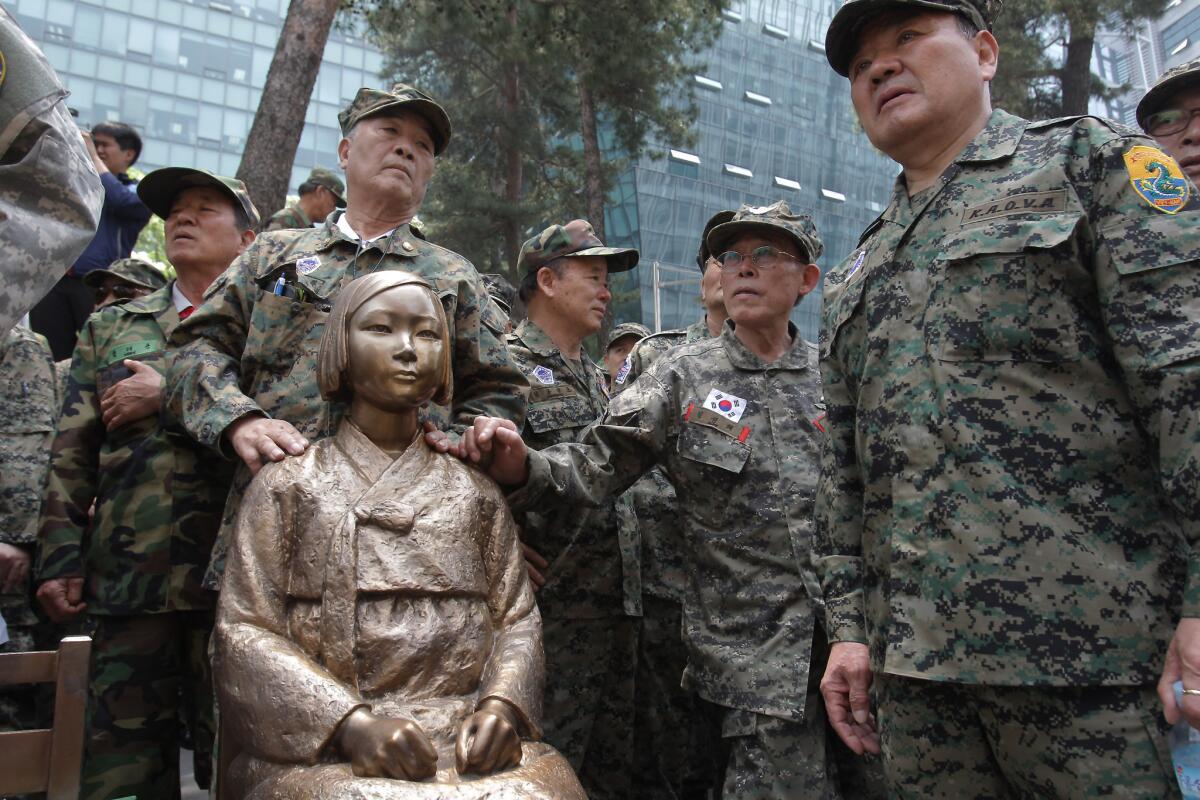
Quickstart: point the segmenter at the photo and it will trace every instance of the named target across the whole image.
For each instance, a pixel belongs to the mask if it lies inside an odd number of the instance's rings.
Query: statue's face
[[[442,326],[429,293],[420,286],[410,285],[393,288],[373,297],[358,309],[348,322],[347,346],[349,359],[347,374],[356,399],[386,411],[399,411],[418,406],[429,401],[439,388],[443,359]]]

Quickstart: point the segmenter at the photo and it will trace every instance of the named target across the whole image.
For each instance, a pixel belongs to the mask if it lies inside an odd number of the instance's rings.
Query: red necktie
[[[179,312],[180,320],[184,320],[188,318],[193,312],[196,308],[193,306],[189,306]]]

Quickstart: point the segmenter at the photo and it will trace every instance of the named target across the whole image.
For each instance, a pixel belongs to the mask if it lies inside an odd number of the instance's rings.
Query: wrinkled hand
[[[151,366],[142,362],[127,359],[122,363],[134,373],[110,387],[103,394],[100,401],[103,422],[107,430],[112,431],[122,426],[157,414],[161,406],[163,387],[163,379],[160,373]]]
[[[24,548],[0,542],[0,594],[10,594],[19,590],[25,577],[29,573],[30,555]]]
[[[62,623],[73,621],[86,610],[87,604],[82,601],[84,579],[80,576],[45,580],[37,590],[36,597],[40,604],[52,621]]]
[[[494,698],[487,698],[473,715],[464,720],[459,729],[456,746],[456,768],[459,775],[468,774],[487,775],[521,764],[521,741],[517,729],[518,721],[514,712],[504,701]]]
[[[1185,618],[1181,619],[1169,646],[1162,673],[1157,689],[1166,721],[1173,725],[1183,716],[1192,727],[1200,729],[1200,696],[1182,695],[1182,709],[1176,704],[1173,688],[1175,681],[1181,680],[1185,689],[1200,689],[1200,618]]]
[[[436,451],[442,453],[448,453],[462,459],[463,455],[461,447],[461,440],[456,441],[446,432],[439,429],[430,421],[424,421],[423,427],[427,444]]]
[[[459,457],[481,467],[502,486],[513,487],[523,485],[528,479],[527,457],[528,451],[514,423],[506,419],[482,416],[477,416],[473,425],[464,432],[459,447]]]
[[[546,580],[543,572],[549,567],[549,562],[539,553],[528,545],[522,542],[521,545],[529,577],[532,583],[535,592],[545,584]]]
[[[880,752],[879,737],[870,711],[869,690],[872,681],[867,644],[839,642],[832,645],[827,666],[820,685],[820,690],[825,702],[828,720],[845,744],[857,754]]]
[[[342,721],[335,736],[336,745],[344,757],[350,761],[354,775],[361,777],[377,777],[416,781],[428,779],[436,773],[437,752],[418,724],[410,720],[377,716],[363,708],[358,708]]]
[[[253,415],[240,418],[229,426],[225,434],[230,445],[238,456],[246,463],[253,475],[268,461],[281,461],[288,455],[297,456],[303,454],[309,443],[296,428],[286,421]]]

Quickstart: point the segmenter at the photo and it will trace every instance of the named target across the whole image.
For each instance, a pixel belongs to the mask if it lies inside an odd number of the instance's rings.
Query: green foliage
[[[1090,71],[1090,51],[1098,28],[1105,22],[1128,24],[1161,14],[1169,0],[1006,0],[993,29],[1001,47],[1000,67],[992,86],[993,105],[1030,119],[1053,117],[1084,112],[1087,97],[1106,99],[1123,93],[1127,87],[1109,87]],[[1072,44],[1087,55],[1073,60],[1067,56]]]
[[[378,0],[362,13],[377,44],[390,56],[385,73],[426,90],[445,106],[454,126],[454,138],[440,162],[420,217],[429,224],[430,238],[467,256],[482,270],[509,273],[521,240],[551,220],[562,220],[586,214],[578,82],[585,79],[592,90],[601,127],[605,132],[604,184],[606,188],[653,135],[685,141],[695,116],[683,63],[685,55],[711,43],[719,27],[719,11],[726,0],[619,0],[601,3],[564,0]]]
[[[175,273],[166,256],[164,223],[162,219],[156,215],[152,215],[149,222],[143,229],[134,245],[131,255],[149,261],[162,269],[169,279],[173,279]],[[131,167],[128,171],[129,176],[139,181],[144,177],[144,173],[136,167]]]

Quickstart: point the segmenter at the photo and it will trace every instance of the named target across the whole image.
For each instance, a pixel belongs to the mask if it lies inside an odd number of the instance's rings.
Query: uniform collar
[[[167,285],[156,290],[145,296],[128,301],[120,306],[120,310],[133,314],[147,314],[157,316],[166,310],[174,308],[173,298],[174,280]]]
[[[803,370],[809,368],[809,356],[807,347],[794,324],[789,320],[788,331],[792,338],[792,344],[779,360],[768,364],[749,350],[745,346],[737,337],[734,330],[735,326],[732,320],[727,320],[719,338],[734,368],[753,371],[778,370]]]
[[[557,347],[546,333],[530,319],[526,318],[518,325],[513,334],[524,345],[533,352],[541,356],[546,357],[557,355],[563,357]]]
[[[322,251],[331,247],[335,242],[344,241],[357,249],[361,246],[364,252],[374,249],[379,250],[388,255],[394,255],[406,258],[413,258],[423,253],[429,253],[433,246],[415,236],[408,223],[402,224],[388,233],[367,242],[361,242],[348,226],[342,227],[343,210],[336,210],[327,217],[322,226],[313,229],[320,232],[314,244],[313,252]]]

